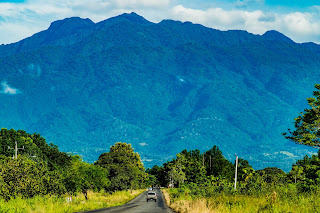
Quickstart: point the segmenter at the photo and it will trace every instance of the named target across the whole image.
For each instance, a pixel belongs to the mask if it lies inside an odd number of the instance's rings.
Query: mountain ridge
[[[206,27],[202,25],[198,24],[194,24],[188,21],[184,22],[165,19],[158,23],[154,23],[149,21],[145,19],[141,16],[133,12],[131,13],[126,13],[95,23],[88,18],[73,17],[55,21],[50,24],[49,28],[33,35],[18,42],[12,43],[13,44],[0,45],[0,56],[7,56],[3,53],[11,48],[14,49],[20,49],[23,44],[34,38],[38,39],[41,37],[49,37],[45,34],[53,33],[51,32],[60,30],[58,28],[69,23],[73,23],[70,26],[64,27],[62,31],[68,33],[61,36],[57,34],[55,38],[54,38],[48,42],[42,42],[44,45],[49,44],[54,40],[59,40],[59,36],[60,38],[67,37],[85,30],[92,31],[98,31],[105,27],[106,24],[108,28],[115,24],[119,24],[119,21],[124,21],[125,20],[131,23],[142,25],[151,26],[162,25],[166,25],[166,23],[184,26],[187,25],[192,25],[198,28],[207,32],[211,32],[219,33],[223,38],[223,34],[234,33],[232,36],[242,37],[241,38],[250,36],[250,40],[254,37],[261,39],[272,40],[293,41],[279,32],[274,30],[267,31],[262,35],[255,35],[243,30],[232,30],[222,31]],[[36,48],[28,48],[31,49],[36,49],[43,46],[41,44],[34,47]],[[20,48],[16,48],[17,44],[19,44]],[[13,53],[20,52],[19,50]],[[60,45],[58,44],[53,44],[54,45]],[[73,45],[74,43],[69,44]]]
[[[159,23],[153,23],[134,13],[121,15],[94,24],[90,19],[71,18],[55,22],[48,29],[54,30],[48,42],[44,42],[48,31],[43,31],[19,42],[11,45],[0,46],[0,81],[6,81],[9,86],[22,92],[15,95],[0,94],[0,107],[4,110],[0,113],[1,127],[23,129],[29,132],[38,132],[65,151],[81,154],[85,160],[91,161],[117,141],[132,143],[133,147],[140,153],[144,162],[147,167],[169,160],[183,149],[196,149],[206,150],[216,144],[228,159],[232,159],[234,153],[248,160],[256,169],[274,165],[287,170],[296,159],[314,151],[305,147],[297,146],[286,141],[280,134],[291,127],[294,117],[307,106],[305,99],[312,95],[313,86],[320,75],[318,68],[320,64],[319,45],[313,44],[298,44],[281,34],[273,31],[260,36],[237,30],[221,31],[190,23],[166,20]],[[62,30],[65,34],[58,33],[60,28],[67,23],[71,24],[70,31]]]

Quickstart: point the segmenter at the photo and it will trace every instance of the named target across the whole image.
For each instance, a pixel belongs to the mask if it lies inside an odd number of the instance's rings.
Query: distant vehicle
[[[148,191],[152,191],[154,189],[152,187],[148,187]]]
[[[154,200],[156,203],[157,199],[157,196],[155,192],[147,192],[147,197],[146,198],[147,202],[150,200]]]

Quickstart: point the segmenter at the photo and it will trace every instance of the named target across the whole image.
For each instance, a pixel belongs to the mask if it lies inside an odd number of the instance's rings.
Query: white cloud
[[[320,43],[320,7],[315,6],[308,9],[308,12],[299,12],[267,11],[263,9],[263,0],[240,0],[234,1],[234,5],[228,10],[223,7],[218,7],[213,4],[208,9],[195,9],[180,5],[174,4],[179,1],[163,0],[63,0],[29,0],[25,2],[17,4],[9,3],[0,3],[0,44],[5,43],[10,43],[18,41],[40,31],[48,28],[53,21],[69,17],[78,16],[84,18],[89,18],[95,22],[101,21],[120,14],[133,11],[153,22],[158,22],[164,19],[171,19],[183,21],[188,21],[221,30],[237,29],[241,30],[245,30],[255,34],[262,34],[268,30],[278,30],[298,42],[312,41]],[[252,3],[260,10],[249,10]],[[257,5],[262,5],[262,7],[257,7]]]
[[[38,28],[26,23],[27,24],[19,23],[1,23],[0,21],[0,44],[4,43],[5,44],[16,42],[32,35],[37,32],[41,30],[41,29]]]
[[[4,94],[15,95],[19,93],[22,93],[17,89],[9,86],[6,81],[4,81],[0,84],[2,85],[2,90],[0,90],[0,93]]]
[[[288,29],[289,31],[302,35],[306,35],[315,34],[319,33],[320,28],[320,24],[319,20],[315,21],[314,22],[312,14],[308,13],[295,12],[287,15],[284,18],[284,24]]]
[[[123,8],[142,8],[140,7],[147,8],[165,8],[169,6],[170,2],[169,0],[113,0],[117,5],[118,7]]]
[[[294,154],[287,151],[280,151],[280,153],[288,156],[289,157],[293,157],[291,158],[297,157],[299,157],[294,155]]]
[[[26,2],[17,4],[11,3],[0,3],[0,44],[6,44],[16,42],[48,28],[51,22],[65,18],[77,16],[83,18],[89,18],[95,22],[101,21],[111,17],[119,15],[126,12],[132,12],[134,11],[144,16],[148,19],[156,20],[151,17],[159,17],[155,19],[160,20],[159,15],[153,15],[167,10],[170,0],[101,0],[49,0],[45,1],[39,0],[30,0]],[[166,15],[161,15],[162,19],[166,17]]]
[[[248,27],[250,27],[255,33],[260,30],[261,27],[256,25],[260,18],[264,15],[262,11],[257,10],[257,11],[250,12],[241,10],[233,10],[227,11],[221,8],[210,8],[206,10],[199,10],[187,8],[181,5],[177,5],[172,10],[172,16],[180,20],[185,21],[193,21],[191,22],[202,24],[206,26],[214,28],[223,30],[234,29],[242,29]]]
[[[210,8],[206,10],[203,10],[187,8],[182,5],[178,5],[173,7],[170,14],[173,19],[184,21],[190,21],[194,23],[198,23],[208,27],[211,27],[216,29],[225,30],[233,29],[244,30],[256,34],[262,34],[269,30],[278,30],[291,38],[297,42],[305,42],[309,41],[320,42],[320,11],[318,12],[308,13],[296,12],[285,14],[273,12],[265,12],[261,10],[249,11],[239,9],[229,10],[225,10],[221,8]]]
[[[0,44],[5,43],[11,43],[16,42],[22,39],[30,36],[40,31],[47,29],[51,22],[69,15],[71,11],[67,9],[69,8],[56,7],[56,5],[40,3],[35,4],[32,0],[30,3],[12,4],[14,3],[0,3],[0,31],[5,33],[0,33]]]
[[[145,146],[149,144],[142,142],[144,143],[139,143],[140,146]]]

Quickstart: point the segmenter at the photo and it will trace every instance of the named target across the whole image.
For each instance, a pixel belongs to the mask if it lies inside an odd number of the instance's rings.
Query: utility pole
[[[236,156],[236,162],[235,175],[235,180],[234,189],[236,192],[236,188],[237,176],[237,170],[238,162],[238,158],[237,154],[235,154]]]
[[[203,168],[204,166],[204,152],[203,154]]]
[[[24,145],[23,148],[18,148],[17,145],[17,141],[15,141],[15,148],[10,148],[12,147],[8,146],[8,149],[15,149],[15,159],[17,159],[17,155],[18,149],[24,149]]]

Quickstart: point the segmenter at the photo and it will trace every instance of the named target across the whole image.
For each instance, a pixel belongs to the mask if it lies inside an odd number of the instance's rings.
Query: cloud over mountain
[[[6,81],[2,81],[1,84],[2,88],[0,87],[1,88],[0,93],[5,94],[11,95],[15,95],[21,93],[21,91],[8,85],[8,84]]]
[[[0,3],[0,43],[3,44],[15,42],[47,28],[54,20],[77,16],[89,18],[95,22],[98,22],[125,12],[130,12],[134,11],[142,15],[151,21],[157,23],[164,19],[170,19],[184,21],[189,21],[222,30],[244,30],[256,34],[262,34],[269,30],[276,30],[285,34],[297,42],[305,42],[310,41],[320,43],[320,14],[319,6],[305,7],[300,11],[296,8],[283,9],[276,5],[260,0],[228,1],[226,2],[217,0],[212,2],[200,1],[196,3],[186,0],[183,1],[157,0],[72,0],[67,1],[57,0],[41,1],[37,0],[30,0],[17,3]],[[287,2],[283,4],[288,7]]]

